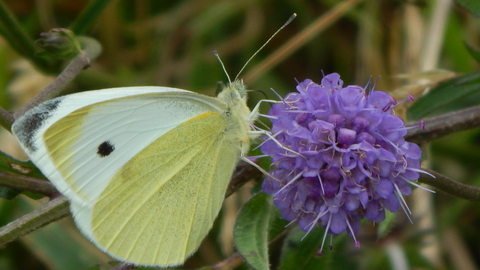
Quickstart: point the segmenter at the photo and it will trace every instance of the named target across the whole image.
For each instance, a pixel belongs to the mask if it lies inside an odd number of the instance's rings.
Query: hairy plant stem
[[[58,192],[55,188],[50,182],[27,176],[14,174],[4,173],[6,172],[0,172],[0,186],[3,186],[24,191],[28,191],[44,195],[49,197],[53,197],[53,196],[58,194]]]
[[[476,106],[470,108],[464,109],[434,117],[425,119],[425,130],[418,128],[414,129],[410,129],[405,137],[406,142],[407,141],[418,143],[425,143],[437,138],[451,134],[459,131],[477,128],[480,126],[480,106]],[[414,123],[407,123],[406,126],[413,126],[418,125],[418,121]]]
[[[65,196],[60,196],[50,201],[44,205],[21,217],[0,228],[0,246],[3,246],[28,233],[62,218],[69,214],[68,202]]]
[[[439,173],[432,170],[426,169],[422,169],[425,171],[435,176],[435,178],[422,173],[418,181],[429,185],[440,191],[444,192],[453,196],[474,202],[480,202],[480,188],[475,187],[463,184],[455,181]]]

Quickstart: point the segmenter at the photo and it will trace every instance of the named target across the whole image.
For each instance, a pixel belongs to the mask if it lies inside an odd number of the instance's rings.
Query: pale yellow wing
[[[226,117],[218,112],[210,112],[195,117],[183,123],[161,136],[129,161],[112,179],[93,208],[73,204],[72,208],[77,224],[84,233],[100,248],[113,257],[143,265],[179,265],[196,250],[210,229],[222,205],[224,194],[239,155],[239,145],[233,145],[231,140],[225,139]]]
[[[162,87],[126,87],[100,90],[78,93],[53,99],[39,105],[14,122],[12,129],[15,136],[31,159],[54,185],[75,204],[86,206],[94,204],[112,177],[133,157],[155,140],[178,125],[196,116],[212,111],[220,113],[227,109],[226,105],[217,99],[184,90]]]

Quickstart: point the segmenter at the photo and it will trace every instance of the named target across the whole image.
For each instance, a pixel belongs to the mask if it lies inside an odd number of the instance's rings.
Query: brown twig
[[[44,205],[0,228],[0,246],[3,246],[12,241],[52,222],[61,219],[69,214],[68,202],[65,196],[61,196],[50,201]]]
[[[16,119],[21,116],[27,111],[42,102],[59,94],[63,90],[65,86],[73,80],[81,70],[88,66],[90,62],[88,58],[85,53],[81,53],[73,59],[67,66],[54,80],[54,81],[43,90],[39,94],[23,107],[14,113],[14,118]]]
[[[135,267],[134,265],[122,262],[122,263],[119,264],[112,268],[110,269],[113,270],[132,270],[136,269],[136,265]]]
[[[0,186],[4,186],[24,191],[28,191],[36,193],[45,195],[49,197],[53,197],[53,196],[58,194],[58,192],[55,188],[50,182],[31,177],[22,175],[11,174],[3,172],[0,172]]]
[[[39,94],[34,98],[26,105],[14,113],[13,117],[16,119],[22,115],[27,111],[42,102],[48,99],[58,95],[65,87],[69,83],[85,68],[89,66],[91,60],[95,59],[101,52],[101,46],[95,39],[84,37],[77,37],[82,45],[82,52],[72,59],[65,69],[55,78],[53,82],[49,85]]]
[[[246,163],[239,163],[235,171],[231,181],[228,186],[227,189],[225,196],[226,198],[233,194],[234,192],[244,185],[244,184],[253,179],[260,179],[263,175],[258,169]]]
[[[418,128],[409,130],[408,134],[405,136],[405,140],[417,143],[421,143],[428,142],[434,139],[454,133],[460,131],[480,127],[480,106],[473,107],[453,112],[430,118],[425,119],[425,130]],[[418,121],[417,123],[407,123],[406,126],[411,126],[418,125]]]
[[[13,123],[15,119],[12,114],[11,114],[2,108],[0,106],[0,125],[6,129],[6,130],[10,130]]]

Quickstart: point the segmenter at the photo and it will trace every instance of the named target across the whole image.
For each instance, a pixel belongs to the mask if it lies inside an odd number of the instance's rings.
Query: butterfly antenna
[[[295,13],[293,13],[287,21],[262,45],[246,62],[239,72],[235,78],[235,80],[237,80],[239,76],[251,60],[269,43],[271,39],[275,36],[284,28],[296,18],[297,14]]]
[[[217,51],[215,50],[212,51],[212,52],[216,58],[217,58],[220,63],[223,70],[227,77],[229,84],[231,84],[231,80],[229,75],[221,59],[220,58],[220,57]]]

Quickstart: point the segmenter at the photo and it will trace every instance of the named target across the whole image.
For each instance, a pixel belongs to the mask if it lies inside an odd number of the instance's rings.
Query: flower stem
[[[63,90],[65,86],[73,80],[83,69],[89,66],[90,60],[96,58],[100,53],[101,47],[97,41],[93,39],[85,37],[81,39],[82,47],[82,52],[74,58],[71,61],[63,71],[57,76],[53,82],[49,85],[39,94],[34,98],[26,105],[14,113],[14,117],[15,119],[21,116],[27,111],[42,102],[59,94]]]
[[[123,262],[119,264],[112,268],[111,270],[132,270],[137,269],[137,267],[133,265],[128,263]]]
[[[455,181],[439,173],[432,170],[421,168],[425,171],[435,176],[435,179],[426,174],[421,174],[421,175],[418,181],[429,185],[439,190],[456,197],[475,202],[480,202],[480,188],[475,187],[463,184]]]
[[[470,108],[464,109],[434,117],[425,119],[425,130],[417,128],[415,129],[410,129],[405,137],[406,142],[407,141],[418,143],[424,143],[443,136],[460,131],[475,128],[480,126],[480,106],[476,106]],[[418,125],[418,121],[414,123],[407,123],[406,126],[411,126]]]
[[[0,172],[0,186],[4,186],[24,191],[28,191],[36,193],[45,195],[51,197],[56,194],[59,192],[53,186],[50,182],[38,179],[31,177],[20,175],[11,174],[3,172]]]
[[[0,228],[0,246],[4,246],[8,243],[37,229],[62,218],[69,214],[68,202],[66,197],[62,196],[50,201],[44,205],[6,225]]]
[[[10,130],[13,123],[15,119],[14,119],[13,115],[4,109],[0,107],[0,126],[4,127],[6,130]]]

